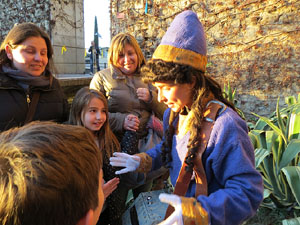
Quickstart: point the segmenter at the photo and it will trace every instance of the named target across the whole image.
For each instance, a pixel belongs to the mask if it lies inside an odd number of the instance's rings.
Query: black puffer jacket
[[[8,129],[14,127],[23,125],[29,108],[29,104],[27,103],[28,97],[32,100],[32,94],[35,92],[40,92],[40,95],[33,120],[49,121],[62,122],[66,121],[68,116],[68,104],[62,89],[59,84],[57,78],[56,80],[53,76],[50,85],[41,87],[32,87],[30,86],[27,94],[22,87],[18,85],[16,81],[7,75],[6,73],[0,72],[0,132]]]

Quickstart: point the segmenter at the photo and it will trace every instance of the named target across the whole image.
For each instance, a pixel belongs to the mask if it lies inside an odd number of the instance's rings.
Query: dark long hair
[[[152,59],[142,68],[142,74],[144,82],[172,82],[175,84],[182,84],[191,83],[195,80],[196,81],[192,92],[192,105],[190,111],[193,111],[194,118],[192,120],[189,128],[190,132],[190,136],[188,146],[188,155],[185,160],[188,165],[188,170],[192,171],[194,165],[193,160],[194,156],[198,149],[199,145],[199,133],[205,107],[205,102],[209,96],[213,96],[213,98],[225,104],[235,110],[234,105],[223,97],[221,86],[212,78],[208,76],[206,76],[204,72],[197,70],[190,66],[177,64],[175,63]],[[171,155],[172,143],[172,139],[176,129],[174,126],[174,121],[177,117],[179,113],[172,112],[171,110],[169,122],[169,127],[165,134],[165,141],[162,147],[162,160],[165,167],[172,161]]]
[[[2,43],[1,42],[0,51],[0,70],[3,65],[7,65],[12,66],[12,62],[7,56],[5,49],[6,45],[8,45],[12,48],[14,48],[19,45],[27,39],[31,37],[40,37],[44,39],[46,43],[47,47],[47,51],[48,63],[46,66],[45,71],[45,75],[51,75],[54,69],[53,54],[53,49],[50,38],[49,37],[45,31],[44,31],[36,25],[32,23],[22,23],[14,26],[9,32]]]

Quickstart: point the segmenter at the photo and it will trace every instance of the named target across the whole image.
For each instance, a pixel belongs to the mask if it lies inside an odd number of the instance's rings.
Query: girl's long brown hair
[[[192,101],[193,103],[190,110],[193,111],[194,118],[191,120],[191,124],[189,128],[190,132],[190,136],[188,144],[188,155],[185,160],[188,165],[188,168],[191,172],[194,166],[193,159],[199,147],[199,133],[205,107],[205,102],[208,96],[213,95],[215,99],[225,104],[235,110],[234,105],[223,97],[221,86],[213,79],[207,76],[201,71],[197,70],[190,66],[177,64],[160,60],[152,60],[149,61],[141,70],[144,82],[172,82],[175,84],[179,84],[192,83],[194,79],[196,80],[195,85],[192,91]],[[165,133],[165,141],[162,146],[162,160],[165,167],[169,167],[169,164],[172,160],[171,153],[173,136],[176,130],[174,126],[174,121],[179,114],[171,111],[169,121],[169,127]]]
[[[73,100],[70,112],[68,124],[84,126],[82,120],[82,113],[85,113],[85,110],[92,99],[96,98],[102,101],[106,110],[106,120],[102,127],[96,134],[98,138],[99,142],[99,148],[105,152],[105,154],[108,158],[112,156],[113,152],[120,151],[120,145],[117,139],[111,130],[109,123],[108,106],[107,101],[105,97],[102,93],[98,91],[93,89],[89,89],[88,87],[82,87],[76,94]]]

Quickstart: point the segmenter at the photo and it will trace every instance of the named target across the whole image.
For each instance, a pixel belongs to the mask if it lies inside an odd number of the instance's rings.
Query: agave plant
[[[245,120],[245,116],[242,110],[240,109],[236,106],[237,100],[235,99],[236,89],[232,90],[230,83],[228,81],[227,85],[225,84],[224,83],[223,94],[224,98],[225,98],[232,103],[233,103],[237,111],[237,112],[240,116],[242,118]]]
[[[260,117],[253,129],[249,133],[253,145],[255,149],[255,164],[257,169],[261,172],[264,183],[264,199],[262,206],[272,208],[276,207],[281,208],[300,209],[300,125],[300,93],[298,96],[298,102],[294,96],[286,98],[287,107],[280,110],[279,107],[279,98],[277,102],[276,111],[268,118],[253,113],[255,116]],[[283,220],[283,224],[300,224],[300,217],[292,220],[294,221]],[[293,223],[297,220],[299,223]]]

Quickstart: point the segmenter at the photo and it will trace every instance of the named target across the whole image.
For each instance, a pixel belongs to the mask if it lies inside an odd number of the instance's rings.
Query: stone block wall
[[[50,23],[50,4],[51,6],[50,0],[38,0],[40,1],[32,0],[21,1],[9,0],[4,1],[0,1],[0,41],[1,43],[9,31],[14,25],[15,23],[30,22],[35,23],[41,27],[50,35],[51,30]]]
[[[21,1],[7,0],[5,1],[0,1],[0,42],[5,38],[5,36],[15,23],[30,22],[35,23],[44,29],[50,36],[54,50],[54,62],[58,74],[67,73],[84,73],[85,69],[84,58],[84,43],[83,10],[83,0],[68,0],[64,1],[60,0],[23,0]]]
[[[136,37],[146,57],[150,58],[169,25],[176,15],[186,9],[190,9],[196,12],[205,29],[208,48],[208,64],[207,71],[208,75],[214,77],[222,86],[228,82],[237,90],[236,97],[238,101],[238,106],[245,112],[247,119],[253,118],[251,111],[266,116],[275,110],[277,98],[280,97],[280,105],[284,105],[284,97],[292,95],[297,96],[300,90],[300,2],[296,0],[209,0],[202,1],[188,0],[147,0],[148,7],[145,13],[146,0],[111,0],[111,36],[121,32],[129,32]]]
[[[54,55],[55,65],[59,73],[68,74],[74,73],[77,74],[85,74],[85,67],[84,56],[85,52],[84,41],[84,31],[83,0],[72,0],[66,1],[56,0],[52,0],[51,11],[51,21],[53,25],[52,32],[52,42],[54,50]]]

